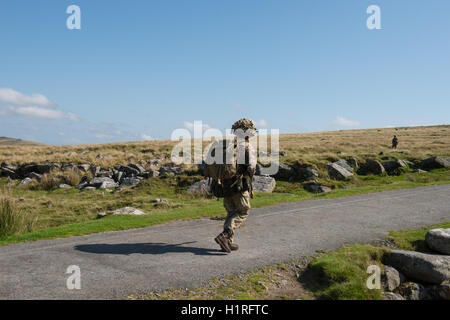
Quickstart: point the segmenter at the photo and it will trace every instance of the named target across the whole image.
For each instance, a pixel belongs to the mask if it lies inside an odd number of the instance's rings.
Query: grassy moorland
[[[288,164],[298,161],[314,164],[324,164],[345,156],[353,156],[359,160],[363,160],[367,158],[378,158],[380,152],[384,152],[386,156],[402,157],[406,160],[425,158],[429,156],[439,156],[450,157],[450,125],[440,126],[392,128],[332,131],[312,133],[280,135],[280,150],[287,152],[287,156],[280,160]],[[159,157],[168,160],[176,142],[168,140],[152,140],[154,141],[116,143],[96,145],[59,146],[37,145],[28,145],[0,146],[0,160],[9,162],[15,165],[30,162],[71,162],[76,164],[89,163],[102,166],[106,168],[119,164],[146,162]],[[399,139],[399,148],[393,152],[390,148],[392,138],[395,133]],[[205,147],[209,142],[204,142]]]
[[[124,187],[114,190],[79,191],[73,188],[67,189],[59,189],[45,183],[51,181],[52,174],[43,178],[41,183],[24,186],[17,185],[6,187],[10,182],[7,178],[0,178],[0,191],[2,196],[13,199],[12,203],[17,212],[33,216],[33,232],[18,232],[4,236],[0,235],[0,244],[7,244],[16,242],[63,237],[106,231],[136,228],[163,223],[178,219],[219,218],[225,213],[221,202],[212,198],[188,194],[186,190],[194,182],[203,178],[193,170],[189,175],[153,177],[146,180],[136,187]],[[331,187],[332,191],[326,194],[318,195],[306,191],[300,182],[278,181],[275,191],[270,194],[258,193],[252,201],[253,208],[288,201],[297,201],[322,197],[336,197],[401,188],[409,188],[424,185],[450,183],[450,170],[441,169],[419,174],[407,170],[398,176],[355,176],[346,181],[336,181],[329,178],[325,164],[340,158],[355,157],[360,163],[367,159],[402,159],[416,161],[435,155],[450,157],[450,126],[435,126],[433,127],[397,128],[342,131],[288,135],[280,135],[280,150],[286,152],[286,156],[280,158],[281,162],[288,164],[298,163],[311,165],[319,171],[321,184]],[[0,162],[6,161],[16,165],[33,162],[71,162],[77,164],[87,163],[100,165],[107,169],[117,164],[138,163],[145,164],[158,157],[170,162],[170,153],[175,142],[169,141],[149,141],[147,142],[121,143],[99,145],[65,146],[14,145],[0,146]],[[96,218],[98,213],[131,205],[149,214],[137,217],[124,216],[110,216],[100,219]],[[400,142],[398,150],[389,149],[392,134],[397,134]],[[166,198],[168,203],[151,202],[157,198]],[[81,177],[68,177],[75,180]]]

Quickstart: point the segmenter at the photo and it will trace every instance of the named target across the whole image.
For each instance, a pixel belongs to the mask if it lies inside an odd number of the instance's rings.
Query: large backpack
[[[225,139],[223,140],[215,140],[208,151],[205,161],[205,165],[204,176],[211,180],[210,188],[213,195],[220,198],[230,195],[235,184],[230,188],[229,183],[224,183],[225,180],[235,179],[237,172],[237,165],[236,161],[234,140]]]
[[[212,178],[214,180],[224,180],[229,179],[235,176],[237,172],[237,168],[235,154],[235,150],[234,141],[225,139],[223,140],[217,140],[213,143],[208,151],[207,156],[205,160],[205,167],[204,176],[208,178]]]

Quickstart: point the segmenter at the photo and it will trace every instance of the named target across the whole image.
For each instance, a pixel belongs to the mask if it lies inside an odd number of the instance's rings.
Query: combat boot
[[[229,253],[231,253],[231,249],[229,245],[230,243],[226,232],[223,232],[220,234],[214,239],[219,246],[221,247],[222,251]]]
[[[229,245],[229,246],[232,252],[233,251],[237,251],[239,248],[240,247],[236,244],[230,242]]]
[[[232,240],[234,233],[235,232],[231,229],[227,228],[228,229],[224,230],[225,235],[228,241],[228,247],[229,247],[231,251],[235,251],[239,249],[239,247],[238,245],[233,243]]]

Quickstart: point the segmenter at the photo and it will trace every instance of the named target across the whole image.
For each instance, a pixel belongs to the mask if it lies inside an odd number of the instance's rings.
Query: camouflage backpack
[[[237,172],[237,168],[235,156],[235,148],[234,141],[225,139],[223,140],[216,140],[211,146],[208,152],[205,162],[205,171],[204,176],[211,179],[215,180],[220,181],[231,178],[235,176]]]

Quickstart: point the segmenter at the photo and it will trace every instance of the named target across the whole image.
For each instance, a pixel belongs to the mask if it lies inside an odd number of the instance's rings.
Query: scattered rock
[[[40,182],[42,178],[42,176],[36,173],[32,172],[28,174],[27,177],[33,179],[34,179]]]
[[[101,171],[101,166],[91,166],[90,169],[94,177],[98,176]]]
[[[63,189],[67,189],[71,188],[71,186],[67,184],[61,184],[57,185],[57,188]]]
[[[125,207],[113,211],[109,211],[100,213],[98,215],[99,218],[109,215],[145,215],[145,213],[140,210],[137,209],[132,207]]]
[[[288,180],[295,175],[295,170],[291,166],[281,163],[279,163],[279,167],[278,171],[274,176],[274,178],[282,180]]]
[[[412,172],[417,173],[426,173],[429,172],[421,169],[420,169],[416,169]]]
[[[276,185],[276,181],[273,177],[255,175],[253,178],[253,190],[259,192],[273,192],[274,189]]]
[[[422,285],[417,283],[412,282],[408,282],[400,285],[397,292],[407,300],[422,300],[426,298],[427,296],[427,292],[426,288]]]
[[[446,255],[450,255],[450,228],[446,229],[433,229],[427,232],[425,239],[428,246],[430,248],[433,250]]]
[[[81,190],[87,187],[88,187],[89,183],[85,182],[82,182],[75,187],[75,188]]]
[[[318,171],[311,167],[306,167],[296,166],[295,169],[298,177],[300,181],[315,181],[319,178],[319,174]]]
[[[27,185],[31,183],[32,183],[32,179],[30,178],[26,178],[22,180],[19,184],[20,186]]]
[[[14,172],[15,171],[17,170],[17,167],[14,166],[7,162],[2,162],[0,166],[0,168],[9,170]]]
[[[407,163],[405,161],[401,160],[395,160],[391,161],[383,162],[382,164],[385,169],[388,173],[389,174],[398,174],[402,168],[407,168],[409,167]]]
[[[160,203],[167,204],[170,202],[166,199],[162,198],[157,198],[153,200],[150,202],[155,203]]]
[[[341,159],[337,161],[332,164],[336,164],[351,172],[352,171],[355,169],[350,165],[349,164],[345,159]]]
[[[1,166],[0,167],[0,176],[4,176],[12,178],[16,178],[16,173],[17,167],[14,166],[7,162],[2,162]]]
[[[385,266],[384,270],[385,272],[384,280],[386,290],[393,292],[401,283],[405,281],[405,277],[394,268],[389,266]]]
[[[49,173],[52,168],[54,167],[53,164],[47,163],[45,164],[27,164],[20,167],[17,170],[20,176],[25,177],[32,172],[39,173],[37,174],[42,174]]]
[[[381,163],[377,160],[368,160],[359,168],[358,173],[362,175],[367,175],[371,174],[378,175],[382,175],[385,171],[385,169]]]
[[[327,165],[328,172],[330,176],[332,179],[341,180],[345,180],[353,176],[353,173],[352,173],[346,169],[335,163],[333,163]]]
[[[156,171],[150,170],[152,171],[144,172],[144,173],[139,176],[141,176],[146,179],[149,178],[154,177],[158,177],[160,175],[159,171],[154,170]]]
[[[392,292],[382,292],[381,294],[383,298],[383,300],[405,300],[400,294]]]
[[[132,177],[127,177],[120,180],[120,186],[137,186],[141,181],[140,179]]]
[[[421,169],[427,170],[443,168],[448,167],[450,167],[450,161],[447,160],[447,159],[439,157],[432,157],[422,161],[420,165]]]
[[[210,184],[209,179],[203,179],[195,183],[187,189],[187,192],[193,194],[209,194],[211,185]]]
[[[442,283],[444,284],[431,286],[427,288],[428,295],[428,299],[437,300],[450,300],[450,283]]]
[[[328,187],[319,184],[313,183],[306,183],[308,184],[304,184],[303,186],[307,191],[315,193],[323,193],[332,191],[332,189]]]
[[[81,165],[77,165],[77,167],[80,171],[84,172],[88,172],[89,171],[91,166],[88,164],[79,164]]]
[[[61,166],[61,171],[63,171],[63,172],[69,169],[71,169],[75,166],[73,164],[69,163],[70,164],[65,164]]]
[[[427,254],[413,251],[393,250],[386,256],[386,261],[388,265],[392,266],[409,278],[427,283],[436,284],[440,284],[450,278],[450,256]]]
[[[119,171],[125,172],[126,175],[132,175],[136,176],[141,172],[138,169],[130,167],[131,166],[121,166],[118,168],[118,172]]]
[[[118,187],[118,185],[113,179],[106,177],[95,177],[97,178],[93,178],[89,183],[89,186],[92,187],[103,189],[108,188],[113,188]]]
[[[13,171],[7,168],[0,168],[0,176],[4,176],[12,178],[15,178],[16,176],[16,175],[15,171]]]
[[[358,168],[359,166],[358,162],[356,158],[352,157],[351,159],[350,157],[348,161],[350,165],[354,168]]]
[[[143,174],[146,171],[145,168],[138,164],[128,164],[128,167],[138,170],[139,174]]]

